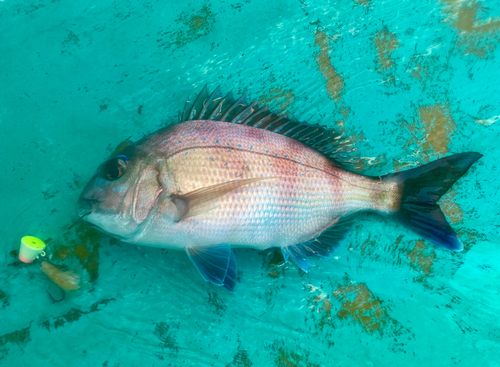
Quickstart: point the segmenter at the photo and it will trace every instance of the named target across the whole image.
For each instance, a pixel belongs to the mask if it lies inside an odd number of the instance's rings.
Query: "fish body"
[[[90,213],[85,218],[107,233],[129,243],[185,250],[204,279],[233,291],[235,286],[236,260],[230,247],[244,247],[262,250],[272,247],[280,247],[286,260],[290,257],[306,272],[311,264],[309,256],[330,257],[351,229],[355,214],[362,211],[372,211],[398,220],[435,244],[453,250],[460,250],[462,245],[442,214],[436,202],[451,186],[481,155],[477,153],[466,153],[445,158],[416,169],[378,177],[363,176],[345,169],[335,158],[343,156],[339,135],[332,130],[302,123],[258,108],[256,103],[248,104],[241,99],[235,101],[230,97],[222,98],[218,89],[209,95],[205,88],[194,103],[187,102],[179,124],[160,130],[125,148],[100,167],[81,195],[79,204]]]
[[[158,133],[137,147],[145,152],[155,152],[150,156],[151,164],[159,162],[158,171],[163,191],[141,231],[127,239],[132,243],[184,249],[193,246],[208,246],[220,243],[229,243],[233,246],[254,248],[262,250],[272,247],[287,247],[317,237],[341,218],[362,210],[383,210],[390,211],[391,195],[397,195],[395,184],[386,184],[377,180],[346,171],[318,152],[291,138],[253,127],[217,121],[202,120],[183,123]],[[171,194],[181,196],[197,190],[229,182],[250,179],[257,180],[237,188],[220,198],[216,206],[212,209],[181,221],[175,219],[176,210],[172,205]]]

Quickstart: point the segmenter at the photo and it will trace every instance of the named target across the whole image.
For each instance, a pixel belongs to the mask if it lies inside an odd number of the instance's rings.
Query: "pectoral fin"
[[[224,244],[208,247],[195,247],[187,248],[186,251],[190,259],[204,279],[218,286],[222,286],[229,291],[233,292],[235,287],[235,279],[237,275],[237,269],[236,258],[229,245]]]
[[[198,215],[213,209],[217,207],[220,199],[225,195],[239,188],[259,181],[271,179],[275,177],[258,177],[254,178],[236,180],[210,186],[196,190],[183,195],[172,195],[172,202],[177,206],[177,215],[175,219],[177,222],[183,219]]]

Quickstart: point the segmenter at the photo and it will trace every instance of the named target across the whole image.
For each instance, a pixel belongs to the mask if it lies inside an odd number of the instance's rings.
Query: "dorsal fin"
[[[248,104],[245,94],[235,101],[231,91],[223,98],[219,86],[210,94],[206,85],[197,96],[193,102],[188,98],[183,111],[179,116],[179,123],[195,120],[215,120],[246,125],[274,132],[294,139],[320,152],[342,166],[348,166],[353,164],[353,160],[349,155],[354,149],[350,142],[342,139],[340,132],[317,124],[314,125],[291,118],[286,115],[268,110],[267,106],[259,108],[257,100]]]

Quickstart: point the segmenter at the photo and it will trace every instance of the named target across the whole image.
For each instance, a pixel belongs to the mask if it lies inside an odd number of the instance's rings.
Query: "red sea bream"
[[[457,251],[463,248],[436,202],[469,168],[481,155],[477,153],[465,153],[449,156],[414,169],[378,177],[363,176],[344,168],[346,146],[336,131],[317,125],[309,125],[246,102],[244,97],[235,101],[230,94],[223,98],[218,87],[211,95],[205,87],[194,102],[187,102],[178,124],[160,130],[126,147],[101,165],[80,196],[79,204],[86,213],[85,219],[103,231],[127,243],[184,250],[205,280],[233,291],[237,274],[236,259],[230,247],[246,247],[261,250],[279,246],[286,260],[291,259],[306,272],[311,264],[309,256],[330,257],[351,229],[355,214],[364,211],[373,211],[399,221],[435,245]]]

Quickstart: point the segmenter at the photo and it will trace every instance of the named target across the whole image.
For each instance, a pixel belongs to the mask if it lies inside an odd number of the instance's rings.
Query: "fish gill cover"
[[[0,258],[4,270],[0,276],[0,364],[8,366],[45,366],[49,359],[54,366],[214,365],[223,366],[477,365],[499,366],[500,327],[495,323],[500,307],[499,202],[498,163],[500,72],[500,4],[497,0],[475,1],[312,0],[267,2],[260,0],[168,2],[152,1],[102,1],[0,0],[0,105],[1,193],[0,232],[4,250]],[[237,294],[230,294],[201,280],[184,253],[122,244],[81,222],[68,232],[66,228],[76,219],[76,199],[95,168],[121,142],[134,141],[161,127],[174,123],[187,95],[193,95],[206,84],[223,88],[288,112],[293,118],[334,128],[356,146],[360,160],[357,168],[369,176],[404,170],[456,153],[475,150],[485,156],[441,199],[441,206],[464,246],[462,253],[448,252],[435,247],[398,225],[373,216],[365,215],[332,260],[317,260],[313,271],[306,273],[284,260],[275,249],[262,252],[236,249],[239,270]],[[91,287],[56,304],[46,293],[54,288],[35,265],[23,265],[16,260],[20,237],[31,234],[46,240],[51,261],[64,270],[80,271]]]

